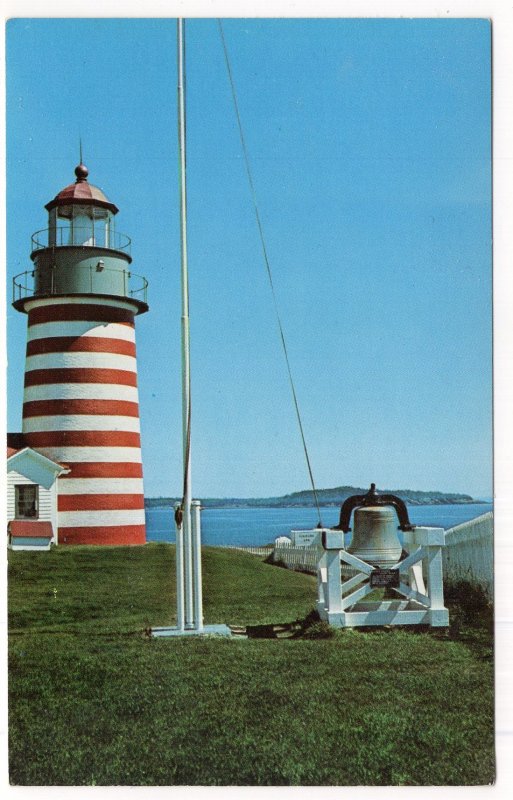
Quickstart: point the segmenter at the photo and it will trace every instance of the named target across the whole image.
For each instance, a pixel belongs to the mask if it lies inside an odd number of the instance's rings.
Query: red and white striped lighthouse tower
[[[88,183],[88,169],[82,163],[75,169],[76,181],[62,190],[46,207],[49,213],[48,228],[32,236],[34,270],[16,278],[14,307],[28,315],[27,350],[22,429],[26,444],[71,469],[58,483],[58,537],[61,544],[144,544],[145,529],[134,316],[149,310],[146,301],[147,281],[131,272],[130,239],[114,230],[114,219],[118,210],[98,188]],[[33,277],[33,285],[28,286],[29,276]]]

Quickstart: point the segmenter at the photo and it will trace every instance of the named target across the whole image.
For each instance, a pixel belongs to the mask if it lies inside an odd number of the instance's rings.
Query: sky
[[[223,23],[270,261],[316,485],[321,488],[344,485],[465,492],[479,498],[492,496],[490,24],[480,19],[227,19]],[[47,225],[44,204],[73,179],[81,137],[90,179],[118,206],[117,229],[132,237],[133,271],[148,278],[150,312],[136,319],[145,494],[149,497],[181,493],[180,281],[176,109],[176,29],[172,19],[11,19],[7,26],[7,126],[8,430],[20,430],[27,317],[9,307],[11,276],[30,268],[30,236]],[[188,199],[193,421],[192,446],[193,493],[199,497],[277,495],[310,487],[251,201],[217,23],[212,19],[187,20]]]

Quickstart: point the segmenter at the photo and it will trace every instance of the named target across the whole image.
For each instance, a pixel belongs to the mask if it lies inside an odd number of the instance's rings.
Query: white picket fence
[[[493,513],[489,512],[479,517],[446,530],[446,545],[443,549],[444,580],[465,580],[472,584],[480,586],[491,599],[493,595]],[[302,570],[315,573],[317,568],[318,554],[317,548],[297,547],[290,545],[279,545],[274,548],[273,560],[281,562],[291,569]],[[348,576],[355,571],[344,565],[341,570]]]
[[[270,555],[275,549],[272,545],[260,547],[252,546],[239,546],[229,545],[224,547],[224,549],[228,549],[240,551],[261,557],[266,557]]]
[[[274,548],[273,557],[273,561],[282,563],[288,568],[316,574],[319,558],[322,552],[318,547],[298,547],[291,545],[279,545]],[[346,577],[350,577],[358,571],[346,564],[341,564],[341,573]]]
[[[317,571],[317,565],[319,556],[317,547],[298,547],[291,545],[281,544],[274,547],[273,561],[282,563],[290,569],[302,570],[314,573]]]
[[[474,519],[446,530],[446,545],[443,549],[443,558],[444,576],[451,580],[465,580],[472,584],[480,586],[491,599],[493,595],[493,513],[489,512]]]

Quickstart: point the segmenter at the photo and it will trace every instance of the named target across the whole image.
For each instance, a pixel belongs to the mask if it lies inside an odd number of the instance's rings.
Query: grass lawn
[[[130,548],[61,547],[49,553],[9,553],[10,669],[10,779],[16,785],[277,785],[488,784],[494,779],[492,623],[489,609],[463,609],[457,598],[451,605],[452,625],[450,633],[399,629],[337,632],[332,638],[272,637],[277,625],[304,619],[315,605],[315,578],[267,565],[254,556],[216,548],[203,548],[205,622],[247,626],[250,638],[150,639],[144,629],[174,622],[174,547],[162,543]]]

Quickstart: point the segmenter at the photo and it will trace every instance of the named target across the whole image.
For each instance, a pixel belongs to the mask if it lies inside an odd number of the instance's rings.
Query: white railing
[[[493,513],[489,512],[479,517],[446,530],[446,546],[443,552],[443,560],[444,578],[452,581],[463,580],[481,587],[491,599],[493,595]]]

